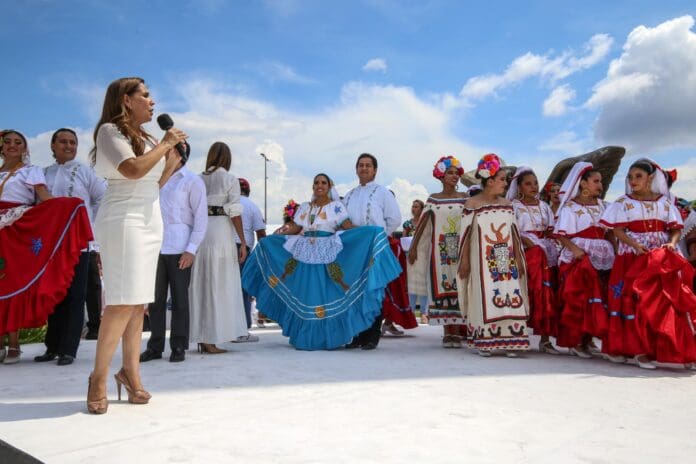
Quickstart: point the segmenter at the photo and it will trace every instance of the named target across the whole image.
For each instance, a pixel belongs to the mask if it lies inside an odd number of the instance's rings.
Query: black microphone
[[[186,164],[190,154],[190,146],[185,140],[174,146],[180,155],[182,160],[182,164]],[[164,113],[157,117],[157,121],[159,126],[162,130],[166,131],[173,127],[174,123],[171,117],[168,114]]]

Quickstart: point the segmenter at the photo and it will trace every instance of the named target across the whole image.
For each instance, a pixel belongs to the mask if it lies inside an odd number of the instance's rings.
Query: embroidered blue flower
[[[623,290],[624,285],[624,281],[622,280],[615,285],[610,285],[610,287],[612,291],[613,297],[618,299],[621,295]]]
[[[34,238],[36,239],[32,239],[32,244],[31,248],[32,252],[35,256],[38,256],[43,246],[43,244],[41,238]]]
[[[340,206],[335,206],[334,211],[335,214],[338,214],[342,212],[342,207]]]

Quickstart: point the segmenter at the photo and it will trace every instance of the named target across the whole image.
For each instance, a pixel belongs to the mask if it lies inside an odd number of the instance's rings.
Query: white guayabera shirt
[[[400,226],[402,219],[398,204],[393,194],[386,188],[372,181],[364,185],[359,185],[347,193],[343,201],[346,206],[351,221],[355,226],[372,225],[384,228],[387,235],[390,235]]]

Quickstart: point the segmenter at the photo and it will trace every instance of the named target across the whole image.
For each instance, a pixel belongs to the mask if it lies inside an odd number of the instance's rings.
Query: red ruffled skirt
[[[696,362],[696,339],[694,335],[694,329],[696,309],[696,297],[691,287],[694,276],[694,270],[690,263],[677,253],[663,248],[657,248],[644,255],[636,256],[632,266],[626,269],[621,302],[635,301],[633,306],[635,317],[632,327],[637,337],[638,349],[626,345],[626,326],[624,322],[623,353],[628,355],[645,354],[659,362],[672,363],[687,363]],[[628,310],[624,304],[621,310]]]
[[[418,323],[411,307],[408,295],[407,282],[407,270],[406,256],[402,248],[399,240],[389,237],[389,241],[391,249],[402,268],[402,272],[397,279],[390,282],[385,292],[385,296],[382,309],[382,314],[385,319],[401,326],[406,329],[412,329],[417,327]]]
[[[571,263],[564,263],[559,265],[560,285],[558,295],[561,305],[561,313],[558,326],[557,345],[564,347],[573,347],[581,344],[585,336],[593,336],[604,338],[608,329],[608,314],[604,304],[604,293],[598,273],[591,263],[589,258],[586,254],[581,260],[576,260]]]
[[[543,248],[537,245],[526,250],[525,254],[530,316],[529,314],[528,326],[533,329],[536,335],[549,336],[556,336],[558,331],[558,324],[559,312],[555,290],[554,274],[555,269],[550,268]]]
[[[17,220],[0,228],[0,335],[26,328],[42,327],[57,304],[63,300],[71,283],[81,252],[93,238],[91,226],[83,201],[78,198],[54,198],[27,209]],[[0,215],[6,215],[10,209],[20,205],[0,201]]]
[[[612,355],[625,355],[629,357],[645,353],[637,330],[636,323],[637,295],[631,290],[635,280],[635,273],[629,275],[629,270],[640,267],[644,269],[647,263],[647,254],[639,256],[632,253],[628,253],[616,256],[609,280],[608,294],[609,328],[607,335],[602,339],[602,352]]]

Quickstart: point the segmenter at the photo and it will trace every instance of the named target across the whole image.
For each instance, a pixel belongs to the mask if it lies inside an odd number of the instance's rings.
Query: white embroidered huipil
[[[548,204],[542,201],[537,205],[524,204],[520,200],[514,199],[512,203],[515,213],[517,225],[521,235],[540,247],[544,250],[549,266],[553,267],[558,265],[558,253],[555,240],[546,236],[546,234],[553,231],[554,227],[554,216],[553,212]]]
[[[359,185],[348,192],[344,198],[343,202],[346,207],[352,223],[357,226],[370,225],[378,226],[384,228],[387,235],[390,236],[398,228],[402,221],[401,214],[398,205],[394,196],[388,189],[372,181],[364,185]]]
[[[208,211],[205,185],[200,177],[189,170],[184,166],[174,173],[160,191],[160,205],[164,227],[163,239],[160,254],[167,255],[177,255],[187,252],[195,255],[205,235],[208,222]]]
[[[333,262],[344,247],[339,237],[340,231],[336,233],[343,223],[349,219],[345,206],[339,201],[332,201],[322,206],[314,206],[308,202],[303,203],[298,209],[294,217],[294,222],[303,228],[300,234],[287,237],[284,247],[298,261],[311,264],[327,264]]]
[[[558,211],[558,219],[555,225],[554,234],[568,238],[577,246],[586,252],[595,269],[602,270],[610,270],[614,261],[614,250],[612,244],[603,237],[607,227],[600,224],[600,220],[605,209],[604,201],[598,200],[598,205],[582,205],[571,199]],[[559,257],[559,263],[571,263],[575,259],[570,249],[564,247]]]
[[[632,239],[644,246],[649,250],[655,249],[669,242],[670,231],[684,228],[680,213],[668,196],[661,196],[655,200],[642,201],[633,198],[629,195],[624,195],[607,207],[601,218],[601,224],[610,228],[623,227],[626,234]],[[635,248],[619,240],[618,247],[618,254],[635,253]]]
[[[0,201],[16,203],[20,205],[3,211],[0,215],[0,228],[10,225],[21,217],[31,206],[35,204],[35,187],[41,185],[46,185],[46,181],[42,169],[37,166],[27,165],[13,172],[10,178],[10,172],[0,172],[0,186],[4,181],[4,186],[0,195]]]
[[[25,205],[33,205],[35,202],[35,187],[39,185],[46,185],[46,180],[43,171],[39,166],[30,165],[26,165],[14,172],[4,185],[2,192],[0,196],[0,201],[4,201],[18,203]],[[0,172],[0,185],[5,181],[10,172]]]

